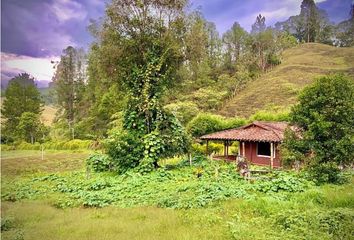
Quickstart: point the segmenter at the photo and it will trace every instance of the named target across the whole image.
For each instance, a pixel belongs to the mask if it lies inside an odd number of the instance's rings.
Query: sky
[[[107,0],[1,0],[1,85],[5,86],[10,79],[19,73],[26,72],[33,76],[37,81],[37,87],[46,87],[54,72],[52,61],[59,61],[62,50],[68,46],[88,48],[93,39],[87,29],[91,19],[96,20],[104,16],[105,7]],[[266,17],[266,24],[270,26],[279,21],[284,21],[290,16],[299,14],[301,0],[191,0],[190,9],[200,8],[206,19],[215,23],[220,35],[228,30],[236,20],[243,27],[249,31],[257,15],[261,14]],[[319,8],[326,9],[332,21],[337,23],[349,18],[350,5],[354,0],[315,0]]]

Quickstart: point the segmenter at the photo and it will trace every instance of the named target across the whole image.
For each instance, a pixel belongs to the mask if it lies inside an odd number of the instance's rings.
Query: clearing
[[[2,239],[162,239],[322,239],[352,239],[354,232],[354,212],[353,177],[348,184],[316,186],[295,173],[274,173],[269,180],[250,183],[240,179],[231,164],[194,158],[193,167],[181,159],[172,161],[156,172],[143,176],[133,172],[118,176],[113,173],[86,173],[84,160],[90,152],[56,151],[47,151],[42,161],[40,151],[7,151],[2,153]],[[197,173],[202,173],[201,177],[197,177]]]

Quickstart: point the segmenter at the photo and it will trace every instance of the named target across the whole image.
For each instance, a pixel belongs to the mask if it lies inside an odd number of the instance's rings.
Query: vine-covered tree
[[[132,166],[139,165],[142,171],[148,171],[157,166],[159,157],[182,152],[186,150],[186,135],[176,119],[162,108],[161,99],[165,91],[174,81],[177,71],[183,60],[181,41],[183,26],[183,9],[186,3],[184,0],[174,1],[164,1],[147,0],[143,1],[121,0],[114,0],[107,8],[107,16],[103,31],[113,32],[117,35],[116,44],[122,47],[120,54],[120,61],[115,64],[120,71],[116,81],[124,87],[127,97],[127,106],[125,110],[123,126],[127,134],[132,136],[137,145],[129,143],[129,147],[140,145],[144,146],[143,156],[134,156],[135,162]],[[121,136],[113,142],[109,151],[113,157],[116,148],[121,150],[127,137]],[[124,160],[116,159],[120,168]]]
[[[35,85],[34,78],[31,78],[29,74],[23,73],[14,78],[10,80],[8,86],[5,91],[5,97],[1,111],[2,117],[6,119],[4,126],[2,135],[10,137],[16,137],[16,129],[19,123],[21,117],[24,112],[28,112],[39,115],[42,110],[42,102],[40,94],[38,90]]]

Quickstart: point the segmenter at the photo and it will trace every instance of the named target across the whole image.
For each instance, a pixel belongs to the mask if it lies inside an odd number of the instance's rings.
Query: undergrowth
[[[236,171],[233,164],[205,160],[202,158],[194,158],[193,166],[189,166],[189,161],[182,161],[175,165],[167,165],[150,174],[144,175],[131,171],[119,176],[114,173],[100,173],[80,171],[65,173],[32,175],[13,182],[4,182],[2,199],[9,201],[17,201],[21,199],[38,199],[42,198],[49,199],[54,206],[61,208],[78,206],[91,207],[103,207],[109,205],[114,205],[122,207],[141,206],[151,205],[165,208],[184,209],[202,207],[223,200],[235,198],[251,199],[256,197],[259,193],[271,194],[285,192],[301,192],[310,187],[312,183],[292,173],[273,173],[253,183],[243,180]]]

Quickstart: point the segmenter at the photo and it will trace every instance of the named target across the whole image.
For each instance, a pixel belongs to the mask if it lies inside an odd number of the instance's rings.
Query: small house
[[[208,134],[200,137],[201,140],[205,140],[208,148],[209,141],[222,141],[224,144],[224,156],[213,156],[217,159],[223,159],[231,161],[236,161],[236,155],[229,155],[229,146],[235,141],[239,141],[239,150],[238,155],[246,158],[247,160],[256,165],[270,166],[272,168],[276,168],[281,167],[281,155],[279,147],[284,138],[284,133],[289,124],[285,122],[275,122],[257,121],[239,128],[231,129]]]

